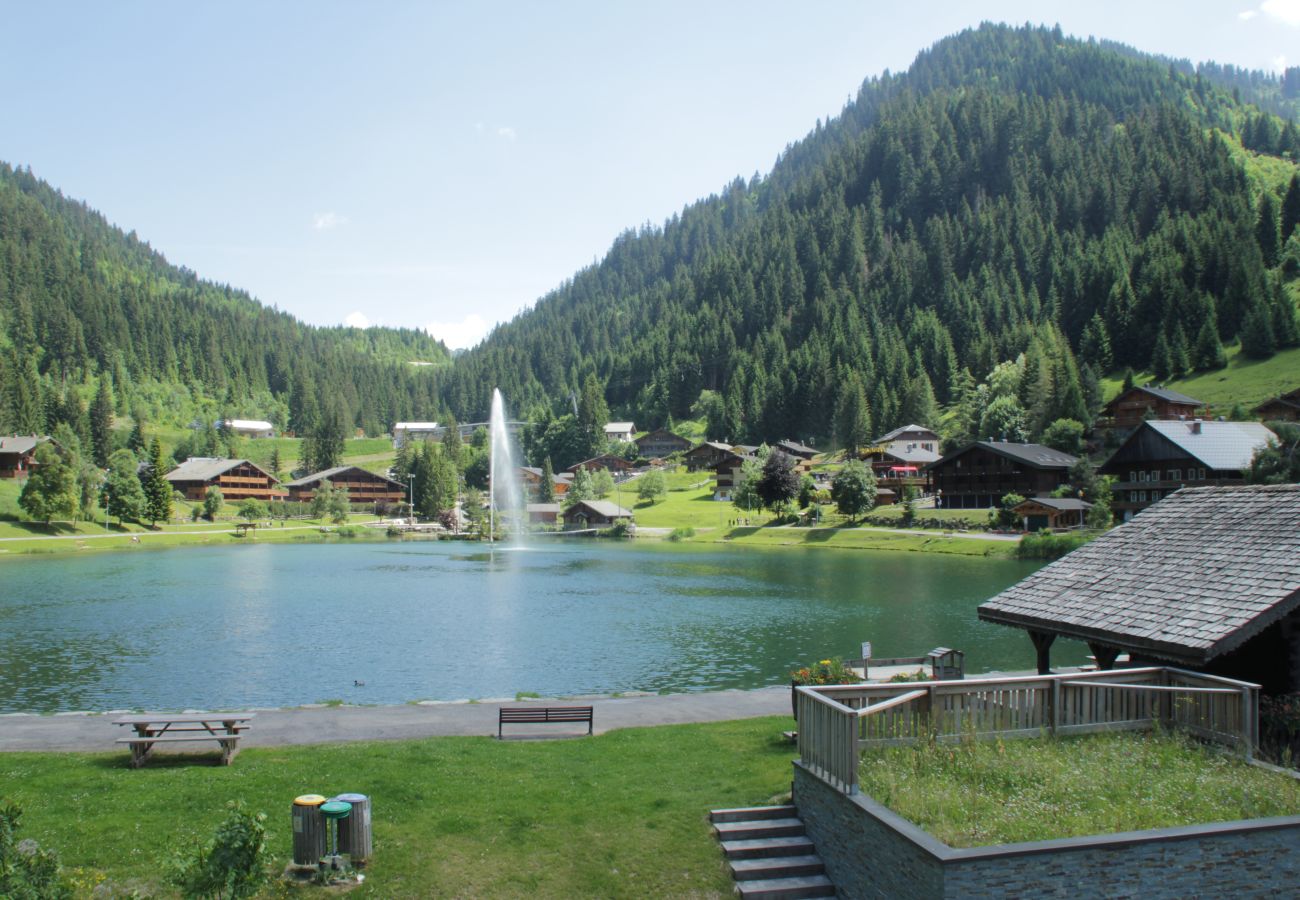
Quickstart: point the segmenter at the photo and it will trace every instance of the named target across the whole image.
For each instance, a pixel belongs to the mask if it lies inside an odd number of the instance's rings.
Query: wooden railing
[[[865,748],[933,740],[982,739],[1149,729],[1155,726],[1181,728],[1201,738],[1235,748],[1249,758],[1258,743],[1258,685],[1164,666],[1085,673],[918,683],[806,686],[796,688],[800,761],[846,794],[856,792],[859,754]]]

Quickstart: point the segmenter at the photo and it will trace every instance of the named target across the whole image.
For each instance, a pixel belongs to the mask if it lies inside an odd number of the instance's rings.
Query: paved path
[[[618,728],[729,720],[774,715],[790,715],[790,687],[778,686],[754,690],[533,701],[495,701],[359,707],[310,707],[259,711],[241,743],[244,748],[370,740],[391,740],[450,735],[496,735],[498,708],[503,705],[593,705],[595,731],[600,733]],[[112,751],[115,739],[127,735],[127,729],[112,724],[118,713],[97,714],[35,715],[0,715],[0,751]],[[519,735],[542,736],[562,730],[554,726],[532,726],[514,729]]]

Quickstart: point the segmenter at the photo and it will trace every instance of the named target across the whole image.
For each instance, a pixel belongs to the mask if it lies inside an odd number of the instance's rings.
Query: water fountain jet
[[[515,527],[513,531],[515,543],[521,543],[523,529],[519,518],[524,510],[521,484],[517,474],[514,453],[507,425],[503,399],[499,389],[493,389],[490,418],[489,529],[489,541],[495,541],[497,511],[515,516]]]

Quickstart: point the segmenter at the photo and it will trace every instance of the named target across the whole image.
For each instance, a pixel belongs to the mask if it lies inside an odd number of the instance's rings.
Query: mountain
[[[736,181],[657,227],[623,233],[604,256],[459,358],[442,383],[443,401],[462,420],[481,418],[497,385],[518,410],[562,410],[593,374],[613,411],[649,426],[696,413],[709,415],[711,436],[755,442],[785,436],[824,438],[845,430],[844,418],[864,408],[877,432],[934,413],[934,405],[966,401],[1000,362],[1019,359],[1013,390],[1028,411],[1027,433],[1038,434],[1057,417],[1086,419],[1096,407],[1099,375],[1128,367],[1170,377],[1198,365],[1217,365],[1224,343],[1240,340],[1253,356],[1300,342],[1290,279],[1300,265],[1300,238],[1286,241],[1300,213],[1300,133],[1295,125],[1242,100],[1254,96],[1293,116],[1292,72],[1284,82],[1211,65],[1197,69],[1111,44],[1067,38],[1055,29],[988,25],[946,39],[920,54],[907,73],[869,79],[840,115],[785,149],[767,177]]]
[[[312,327],[254,300],[242,291],[200,279],[193,272],[172,265],[133,233],[124,233],[84,204],[70,200],[30,172],[0,163],[0,422],[0,431],[46,431],[58,420],[76,417],[75,407],[95,394],[95,378],[109,376],[117,411],[160,423],[184,424],[197,417],[224,415],[273,420],[302,431],[323,403],[340,403],[345,420],[380,434],[393,422],[437,409],[438,377],[451,363],[444,344],[415,329]]]

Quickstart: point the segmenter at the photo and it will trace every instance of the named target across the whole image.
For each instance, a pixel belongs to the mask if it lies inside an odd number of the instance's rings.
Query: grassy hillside
[[[1263,401],[1300,386],[1300,347],[1279,352],[1267,360],[1250,360],[1241,355],[1239,345],[1227,349],[1229,364],[1225,369],[1197,374],[1168,382],[1167,387],[1210,404],[1212,415],[1226,415],[1238,403],[1248,411]],[[1107,400],[1118,394],[1122,384],[1121,378],[1113,377],[1103,381]],[[1136,380],[1140,383],[1148,383],[1152,379],[1145,373]]]

